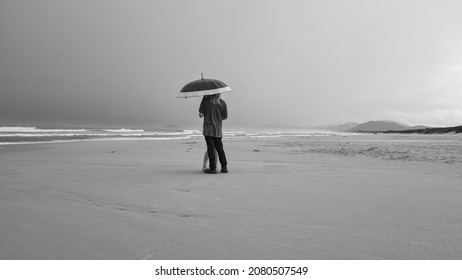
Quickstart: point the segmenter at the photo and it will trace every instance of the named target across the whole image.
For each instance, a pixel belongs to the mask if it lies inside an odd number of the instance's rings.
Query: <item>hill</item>
[[[315,129],[322,130],[337,131],[342,132],[347,131],[359,125],[359,123],[353,122],[348,122],[348,123],[337,125],[333,125],[319,126],[315,127]]]
[[[363,123],[356,126],[347,131],[352,132],[379,132],[393,130],[393,131],[406,130],[410,129],[409,127],[390,121],[368,121],[370,122]]]

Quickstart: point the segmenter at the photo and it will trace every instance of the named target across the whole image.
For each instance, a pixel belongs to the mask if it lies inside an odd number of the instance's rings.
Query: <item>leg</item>
[[[214,137],[209,136],[205,136],[205,138],[207,145],[207,150],[209,161],[209,165],[211,170],[216,170],[216,166],[215,149],[215,144]]]
[[[207,168],[207,162],[209,158],[208,155],[208,151],[206,150],[204,154],[203,164],[202,169],[202,171],[205,171]],[[218,154],[215,148],[215,165],[217,165]]]
[[[222,169],[225,170],[227,169],[227,161],[225,153],[223,147],[222,138],[214,138],[215,146]]]
[[[207,150],[204,154],[204,156],[202,170],[203,171],[207,169],[207,168],[206,164],[207,166],[208,157],[208,153]]]

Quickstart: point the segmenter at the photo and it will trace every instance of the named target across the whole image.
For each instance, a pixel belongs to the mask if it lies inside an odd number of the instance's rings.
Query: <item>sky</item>
[[[462,1],[389,0],[385,1],[355,0],[300,1],[294,0],[167,0],[163,1],[121,0],[0,0],[0,125],[39,125],[141,127],[159,127],[170,124],[191,128],[202,124],[197,114],[200,98],[176,99],[176,95],[186,83],[203,77],[221,80],[234,90],[221,96],[227,102],[229,115],[225,127],[257,127],[271,124],[307,127],[374,120],[393,120],[412,125],[449,126],[462,125]]]

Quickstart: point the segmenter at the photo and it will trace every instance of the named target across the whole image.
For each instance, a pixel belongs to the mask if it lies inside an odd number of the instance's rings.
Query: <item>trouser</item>
[[[215,150],[217,151],[220,163],[222,168],[227,166],[227,162],[225,154],[223,147],[222,138],[215,137],[209,136],[205,136],[205,140],[207,144],[207,150],[209,159],[210,169],[214,170],[217,169],[216,162],[215,154]]]

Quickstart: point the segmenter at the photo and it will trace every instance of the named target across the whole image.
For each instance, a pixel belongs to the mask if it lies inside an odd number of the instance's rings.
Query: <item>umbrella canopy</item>
[[[201,96],[210,95],[227,92],[232,90],[226,84],[218,80],[212,79],[206,79],[202,78],[191,82],[185,85],[177,96],[177,98],[199,97]]]

